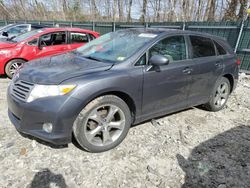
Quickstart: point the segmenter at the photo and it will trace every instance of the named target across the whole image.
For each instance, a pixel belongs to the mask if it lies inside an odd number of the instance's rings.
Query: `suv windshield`
[[[29,38],[37,34],[42,32],[44,30],[40,29],[38,30],[34,30],[20,35],[12,39],[11,40],[11,41],[16,42],[20,42]]]
[[[134,30],[123,30],[125,31],[121,31],[109,33],[102,36],[77,49],[74,53],[78,53],[87,58],[92,59],[114,63],[123,61],[132,56],[136,51],[142,47],[147,43],[157,36],[156,34],[144,32],[146,33],[144,33]]]

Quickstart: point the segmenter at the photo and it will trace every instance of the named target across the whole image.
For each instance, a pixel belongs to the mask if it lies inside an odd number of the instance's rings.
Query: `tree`
[[[243,19],[245,13],[247,8],[247,0],[240,0],[240,9],[238,15],[238,19]]]
[[[207,21],[214,21],[215,19],[215,10],[216,0],[209,0],[207,6],[207,13],[208,11]]]
[[[147,5],[147,2],[148,4],[147,0],[143,0],[143,6],[142,10],[141,21],[145,23],[146,21]]]
[[[228,8],[227,8],[223,18],[223,20],[228,21],[232,20],[236,20],[237,19],[236,12],[237,7],[238,3],[238,0],[231,0],[229,4]]]
[[[131,10],[132,4],[132,0],[129,0],[129,6],[128,4],[129,8],[128,9],[127,22],[130,22],[131,20]]]
[[[123,12],[123,0],[118,0],[118,5],[119,17],[119,21],[122,21],[124,17]]]

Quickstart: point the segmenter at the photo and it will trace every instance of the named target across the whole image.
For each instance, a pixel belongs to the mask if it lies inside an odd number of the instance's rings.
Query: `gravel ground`
[[[233,187],[249,187],[250,181],[250,77],[242,74],[237,88],[231,96],[225,109],[215,113],[202,110],[198,108],[193,108],[163,117],[131,128],[127,137],[120,146],[108,152],[96,154],[89,153],[81,150],[73,144],[62,147],[54,147],[20,136],[10,122],[7,116],[6,89],[10,80],[0,77],[0,175],[0,187],[12,187],[16,188],[29,187],[85,187],[115,187],[150,187],[172,188],[185,187],[216,187],[220,188]]]

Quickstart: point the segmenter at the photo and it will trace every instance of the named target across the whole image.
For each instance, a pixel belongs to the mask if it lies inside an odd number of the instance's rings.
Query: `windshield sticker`
[[[154,38],[158,35],[155,34],[147,33],[142,33],[137,36],[141,37],[152,38]]]
[[[116,59],[119,61],[122,61],[126,58],[121,56],[120,56]]]

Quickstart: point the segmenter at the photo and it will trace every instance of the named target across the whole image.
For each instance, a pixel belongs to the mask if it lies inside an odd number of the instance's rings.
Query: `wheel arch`
[[[96,98],[100,97],[101,96],[110,95],[114,95],[122,99],[128,106],[131,112],[132,119],[132,123],[134,122],[137,110],[135,102],[131,96],[127,93],[123,91],[115,90],[112,90],[108,91],[104,91],[97,93],[99,94],[93,95],[92,96],[92,97],[88,99],[87,103],[85,104],[87,104]]]
[[[232,74],[224,74],[223,77],[227,78],[229,80],[230,86],[230,94],[233,90],[234,86],[235,82],[234,84],[234,78]]]
[[[23,58],[14,58],[9,60],[5,63],[4,68],[4,72],[6,75],[6,67],[9,62],[13,60],[22,60],[26,62],[29,61]]]

